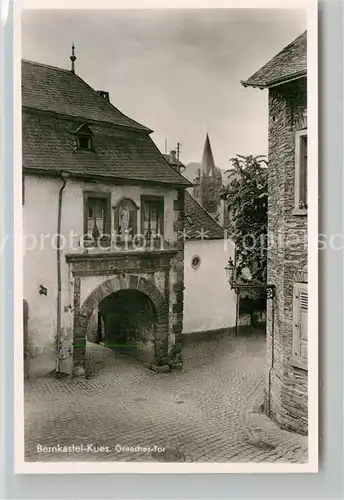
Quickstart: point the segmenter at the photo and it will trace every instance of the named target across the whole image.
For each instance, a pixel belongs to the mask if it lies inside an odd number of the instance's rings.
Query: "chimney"
[[[97,93],[102,97],[109,102],[110,102],[109,92],[101,90],[98,90]]]
[[[171,161],[172,159],[171,163],[176,164],[176,151],[174,150],[172,150],[170,151]]]
[[[179,173],[181,173],[182,167],[182,166],[178,159],[177,158],[177,154],[176,150],[170,150],[170,158],[169,162],[172,167]],[[184,168],[185,170],[185,167]]]

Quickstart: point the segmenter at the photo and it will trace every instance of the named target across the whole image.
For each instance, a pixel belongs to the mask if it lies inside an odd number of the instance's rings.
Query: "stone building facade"
[[[136,356],[157,372],[182,367],[181,340],[183,327],[184,271],[184,243],[183,238],[185,189],[192,185],[168,163],[150,138],[151,130],[127,117],[110,103],[108,93],[95,91],[72,71],[23,60],[22,66],[23,142],[23,223],[25,252],[24,261],[24,358],[28,376],[38,376],[53,372],[70,375],[86,375],[86,340],[96,341]],[[145,310],[149,319],[144,325],[138,320],[125,323],[121,317],[135,318],[139,303],[141,317]],[[93,320],[98,335],[89,327]]]
[[[307,351],[308,329],[307,325],[308,303],[307,246],[307,69],[306,62],[307,34],[303,33],[243,84],[269,90],[269,172],[268,203],[268,283],[275,286],[275,297],[267,303],[267,345],[265,379],[265,410],[283,428],[306,434],[308,430]]]

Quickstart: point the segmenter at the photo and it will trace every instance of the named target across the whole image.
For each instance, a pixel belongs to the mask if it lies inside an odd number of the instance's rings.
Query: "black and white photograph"
[[[72,8],[26,8],[17,12],[17,143],[16,182],[18,205],[17,229],[20,251],[15,362],[17,379],[17,468],[26,472],[317,472],[317,363],[317,133],[317,54],[316,1],[298,5],[237,2],[235,7],[183,6],[127,8],[116,1],[101,7],[71,3]]]

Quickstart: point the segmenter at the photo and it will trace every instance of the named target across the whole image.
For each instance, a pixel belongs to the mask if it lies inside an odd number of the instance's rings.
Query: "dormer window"
[[[93,133],[88,125],[89,124],[83,124],[75,130],[73,134],[75,139],[75,146],[77,150],[89,151],[93,151],[94,150],[93,141]]]
[[[83,134],[81,134],[77,136],[77,148],[81,150],[92,150],[92,137],[89,135]]]

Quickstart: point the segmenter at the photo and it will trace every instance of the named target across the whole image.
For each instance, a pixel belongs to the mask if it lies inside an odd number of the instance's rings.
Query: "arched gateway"
[[[120,276],[116,275],[105,281],[95,288],[78,309],[74,312],[73,359],[73,371],[74,375],[83,375],[85,371],[86,345],[87,325],[94,311],[98,309],[100,303],[110,296],[126,290],[136,291],[147,296],[154,309],[154,317],[155,321],[154,336],[152,343],[154,350],[151,361],[152,365],[161,366],[168,365],[168,346],[169,324],[169,310],[167,301],[160,292],[152,280],[145,278],[141,276],[131,275]]]

